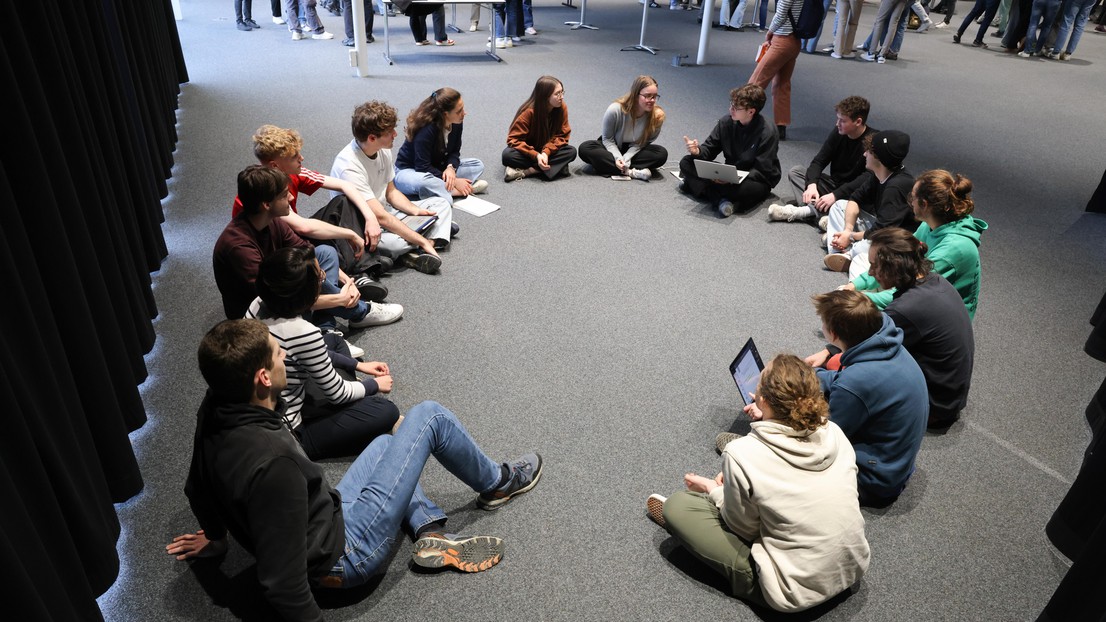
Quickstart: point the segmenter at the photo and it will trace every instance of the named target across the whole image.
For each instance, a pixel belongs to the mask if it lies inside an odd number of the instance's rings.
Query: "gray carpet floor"
[[[630,0],[592,0],[586,17],[599,31],[571,30],[561,23],[580,14],[552,0],[536,1],[537,35],[504,52],[498,64],[483,55],[485,33],[457,34],[454,48],[413,47],[404,18],[392,19],[394,66],[384,63],[381,17],[369,53],[370,78],[353,78],[338,18],[322,13],[337,40],[296,42],[269,21],[266,2],[253,2],[260,32],[236,32],[229,1],[186,1],[179,28],[192,81],[182,89],[176,161],[164,226],[170,254],[155,282],[158,341],[147,361],[152,374],[142,389],[150,421],[132,436],[146,482],[145,492],[117,508],[123,524],[120,579],[99,601],[108,620],[266,619],[249,555],[236,545],[220,567],[175,562],[162,548],[173,536],[196,527],[182,491],[190,454],[195,411],[205,388],[194,363],[197,341],[223,315],[209,262],[213,242],[227,221],[237,172],[253,161],[249,136],[264,122],[298,129],[305,135],[305,166],[327,172],[334,156],[350,139],[348,117],[357,103],[381,98],[405,113],[438,86],[458,87],[468,108],[463,154],[485,160],[491,200],[503,208],[487,217],[456,216],[463,229],[436,276],[401,271],[385,281],[407,314],[395,325],[353,333],[351,339],[395,370],[394,401],[404,410],[425,399],[438,400],[456,412],[490,455],[506,459],[533,449],[547,459],[543,481],[533,492],[492,514],[474,508],[474,495],[433,462],[423,477],[424,488],[451,514],[451,528],[505,537],[507,557],[493,570],[476,576],[413,571],[405,538],[378,584],[322,600],[332,620],[528,619],[559,620],[774,618],[726,595],[717,581],[643,515],[646,495],[678,490],[684,472],[716,473],[715,433],[747,427],[726,365],[750,335],[766,357],[784,351],[807,354],[822,345],[809,296],[841,284],[841,275],[823,271],[816,232],[811,226],[767,222],[765,206],[725,221],[678,192],[670,174],[649,182],[617,182],[581,173],[557,182],[502,182],[499,155],[512,114],[541,74],[557,75],[565,84],[575,143],[598,136],[601,113],[642,72],[656,77],[668,118],[660,138],[674,163],[683,153],[683,135],[702,139],[727,108],[727,91],[748,78],[761,34],[713,32],[707,66],[673,67],[673,54],[695,54],[698,13],[652,10],[645,40],[661,53],[619,52],[639,39],[641,8]],[[872,126],[911,133],[910,170],[946,167],[974,179],[977,214],[992,227],[983,237],[983,294],[975,323],[977,362],[969,407],[948,434],[926,436],[916,472],[901,500],[886,510],[865,511],[873,563],[854,593],[804,617],[831,620],[1022,620],[1036,617],[1066,569],[1044,538],[1043,526],[1076,475],[1089,436],[1081,416],[1104,369],[1081,352],[1090,314],[1106,286],[1106,217],[1082,211],[1105,165],[1098,114],[1106,38],[1088,30],[1072,62],[1029,60],[953,44],[949,30],[907,35],[900,60],[881,65],[802,55],[794,74],[793,124],[778,153],[783,167],[808,163],[834,122],[833,104],[850,94],[872,100]],[[300,211],[309,214],[326,202],[322,194],[300,199]],[[868,33],[877,7],[867,4],[859,37]],[[336,482],[348,462],[336,459],[326,467]]]

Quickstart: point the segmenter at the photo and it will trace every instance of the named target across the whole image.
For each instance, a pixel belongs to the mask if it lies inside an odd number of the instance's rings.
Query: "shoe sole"
[[[727,433],[721,433],[716,436],[716,449],[719,454],[724,453],[725,447],[731,442],[741,437],[741,435],[736,435],[731,437],[727,437],[725,443],[721,442],[722,435]]]
[[[440,258],[425,252],[409,262],[408,266],[419,272],[426,274],[434,274],[440,269],[441,263]]]
[[[508,502],[513,498],[529,491],[534,488],[540,479],[544,466],[544,462],[538,453],[539,465],[530,484],[505,497],[490,499],[486,499],[482,496],[477,497],[477,505],[481,508],[487,510],[497,509]]]
[[[667,527],[665,519],[663,515],[663,508],[667,499],[659,494],[652,494],[647,499],[646,507],[649,518],[663,528]]]
[[[383,302],[387,297],[389,292],[385,286],[376,283],[358,287],[362,299],[373,302]]]
[[[846,272],[851,264],[851,259],[845,255],[837,254],[826,255],[824,261],[824,265],[830,270],[836,272]]]
[[[501,561],[505,548],[502,539],[489,536],[475,536],[456,540],[434,537],[423,537],[416,541],[413,560],[416,565],[427,568],[438,568],[451,567],[464,572],[474,573],[490,569]]]

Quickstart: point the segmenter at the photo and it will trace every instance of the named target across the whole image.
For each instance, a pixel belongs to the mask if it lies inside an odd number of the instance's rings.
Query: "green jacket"
[[[932,231],[924,221],[914,233],[915,237],[926,244],[928,248],[927,257],[934,263],[934,271],[950,282],[960,294],[966,306],[969,316],[973,319],[978,304],[981,276],[979,250],[981,233],[989,227],[986,222],[971,216],[967,216],[959,220],[944,224]],[[865,272],[852,281],[856,289],[865,293],[880,309],[884,309],[892,300],[896,289],[880,290],[878,282]]]

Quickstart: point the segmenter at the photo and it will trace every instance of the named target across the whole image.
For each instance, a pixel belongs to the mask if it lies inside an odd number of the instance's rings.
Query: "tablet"
[[[730,373],[736,385],[743,404],[747,405],[751,402],[750,393],[756,393],[760,375],[764,367],[762,360],[752,338],[750,338],[729,366]]]

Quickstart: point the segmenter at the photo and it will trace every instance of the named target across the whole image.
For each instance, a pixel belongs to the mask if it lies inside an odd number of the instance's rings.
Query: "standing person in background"
[[[778,141],[786,140],[786,128],[791,122],[791,78],[800,49],[800,41],[793,34],[794,25],[800,17],[803,6],[801,0],[778,0],[774,17],[765,37],[768,46],[748,82],[764,89],[772,83],[773,115],[778,132]],[[765,7],[768,0],[764,0]]]
[[[286,0],[286,9],[289,16],[289,28],[293,42],[301,40],[308,36],[312,39],[319,40],[326,40],[333,39],[334,35],[326,31],[324,26],[319,18],[316,7],[316,0]],[[302,12],[306,26],[302,26],[298,18]]]
[[[960,43],[961,38],[970,25],[973,20],[982,14],[982,20],[974,40],[971,46],[985,49],[989,47],[983,40],[984,35],[990,25],[999,6],[999,0],[976,0],[975,5],[965,17],[953,39],[955,43]]]
[[[652,177],[653,169],[660,167],[667,161],[668,153],[664,147],[654,144],[665,118],[664,112],[656,103],[659,97],[657,81],[650,76],[641,75],[634,80],[628,93],[611,104],[603,116],[601,137],[597,140],[584,141],[580,146],[579,152],[581,159],[592,166],[598,174],[614,176],[622,175],[641,180],[647,180]]]
[[[863,0],[838,0],[833,50],[830,57],[837,59],[852,58],[856,55],[853,50],[860,17],[863,7]]]
[[[508,133],[506,149],[502,152],[502,162],[505,167],[505,182],[512,182],[529,176],[542,175],[548,180],[570,175],[568,164],[577,158],[577,150],[568,143],[571,133],[563,84],[557,78],[546,75],[538,79],[530,96],[517,110]]]
[[[236,19],[236,26],[239,31],[250,31],[253,29],[260,29],[260,26],[252,18],[252,0],[234,0],[234,7]]]
[[[345,38],[342,43],[349,48],[355,46],[353,15],[352,4],[353,0],[341,0],[341,12],[344,22]],[[372,33],[374,22],[374,11],[370,0],[364,0],[366,39],[367,43],[373,43],[375,39]]]
[[[1057,36],[1054,50],[1048,54],[1048,58],[1057,58],[1062,61],[1069,60],[1080,40],[1092,8],[1095,4],[1095,0],[1069,0],[1069,3],[1065,5],[1061,16],[1057,18],[1061,23]],[[1106,15],[1106,7],[1102,11]]]

